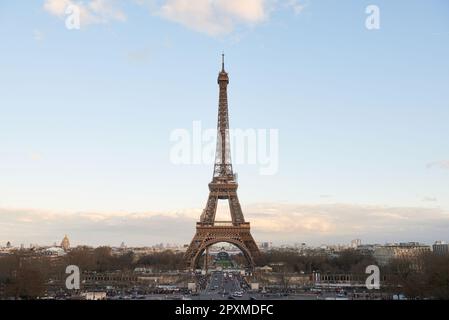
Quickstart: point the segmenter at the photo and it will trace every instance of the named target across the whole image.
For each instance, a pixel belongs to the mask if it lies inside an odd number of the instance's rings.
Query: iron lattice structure
[[[223,242],[231,243],[239,248],[246,258],[249,267],[254,267],[256,258],[260,255],[259,250],[250,232],[250,224],[244,218],[237,194],[238,184],[236,180],[236,176],[233,172],[231,159],[228,110],[227,87],[229,83],[228,73],[224,70],[224,56],[223,54],[222,69],[218,74],[219,96],[217,134],[217,142],[215,162],[212,182],[209,183],[209,195],[206,206],[201,215],[200,220],[196,225],[196,233],[191,242],[186,252],[185,257],[186,263],[189,268],[193,269],[197,268],[199,259],[205,250],[210,246],[216,243]],[[231,221],[215,221],[217,206],[219,200],[228,200],[230,211]]]

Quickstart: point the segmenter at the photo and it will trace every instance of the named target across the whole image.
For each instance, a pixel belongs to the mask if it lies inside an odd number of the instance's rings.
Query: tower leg
[[[205,251],[204,262],[204,268],[207,274],[208,268],[208,260],[209,252],[209,248],[207,247]]]
[[[214,222],[217,208],[218,197],[214,194],[211,192],[209,195],[204,213],[202,217],[201,221],[205,223],[212,223]]]
[[[230,211],[231,211],[231,215],[233,223],[237,223],[236,224],[245,222],[244,221],[244,219],[241,207],[236,193],[232,194],[230,194],[228,199]]]

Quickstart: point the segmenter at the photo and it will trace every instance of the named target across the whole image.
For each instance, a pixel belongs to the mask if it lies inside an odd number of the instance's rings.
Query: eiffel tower
[[[225,242],[232,244],[239,248],[245,256],[248,266],[252,269],[255,265],[255,260],[260,255],[259,250],[250,232],[250,223],[245,221],[237,194],[238,183],[232,168],[230,150],[227,87],[229,83],[229,78],[224,66],[224,53],[222,56],[222,69],[218,76],[219,98],[216,155],[212,182],[208,183],[210,192],[207,202],[206,207],[200,217],[200,221],[196,225],[196,233],[191,242],[185,254],[185,259],[187,266],[191,269],[197,269],[199,259],[204,251],[210,246],[216,243]],[[218,200],[228,200],[230,211],[232,221],[215,221]]]

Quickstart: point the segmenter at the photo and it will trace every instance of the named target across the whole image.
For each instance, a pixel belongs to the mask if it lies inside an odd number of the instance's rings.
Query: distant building
[[[68,251],[70,247],[70,242],[67,236],[68,235],[65,235],[62,241],[60,247],[61,245],[61,247],[64,251]]]
[[[362,243],[361,239],[355,239],[351,241],[351,248],[354,248],[355,249],[359,247]]]
[[[134,273],[151,273],[149,274],[153,273],[153,272],[152,268],[142,267],[137,267],[134,269]]]
[[[430,251],[430,246],[417,243],[418,242],[408,242],[410,243],[389,244],[376,248],[373,255],[379,265],[383,266],[388,264],[392,259],[402,259],[409,260],[412,262],[416,261],[419,256],[424,253]]]
[[[375,252],[376,249],[381,247],[384,245],[378,244],[362,244],[357,246],[356,250],[362,254],[371,255]]]
[[[432,248],[433,252],[437,255],[445,255],[449,254],[449,244],[443,241],[437,241],[433,244]]]
[[[218,253],[215,258],[216,261],[229,261],[230,259],[230,257],[228,253],[224,251],[222,251]]]
[[[105,292],[84,292],[86,293],[82,293],[82,295],[85,299],[86,300],[105,300],[107,296],[107,293]]]
[[[6,248],[11,248],[12,246],[10,241],[8,241],[6,245]]]
[[[273,270],[273,268],[267,265],[266,265],[262,267],[256,267],[255,269],[256,271],[267,272],[272,272]]]
[[[262,242],[259,244],[259,248],[262,250],[268,250],[272,248],[272,243],[270,242]]]
[[[66,254],[65,250],[60,247],[51,247],[44,250],[43,250],[42,254],[46,255],[47,256],[63,256]]]

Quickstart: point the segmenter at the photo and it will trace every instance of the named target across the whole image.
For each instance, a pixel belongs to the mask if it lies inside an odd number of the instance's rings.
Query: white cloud
[[[351,239],[360,238],[365,242],[379,242],[420,241],[430,243],[436,240],[449,240],[449,212],[436,208],[371,206],[344,204],[311,205],[299,204],[283,204],[263,203],[243,206],[245,218],[250,221],[253,235],[257,241],[272,241],[276,243],[285,243],[304,242],[315,245],[323,243],[348,243]],[[119,245],[123,240],[129,245],[150,245],[163,242],[184,244],[190,241],[195,231],[195,224],[203,210],[199,208],[168,212],[122,212],[108,213],[86,212],[54,212],[19,209],[0,209],[0,246],[11,240],[14,244],[27,243],[50,244],[68,234],[74,244],[105,245]]]
[[[219,35],[231,33],[237,24],[254,25],[262,22],[267,18],[268,12],[267,0],[247,0],[243,1],[239,0],[167,0],[159,9],[158,14],[167,19],[178,23],[196,31],[202,32],[211,35]]]
[[[298,0],[286,0],[285,6],[290,9],[293,10],[294,14],[297,15],[303,12],[305,5],[303,4]]]
[[[119,8],[116,0],[91,0],[86,3],[84,1],[76,0],[45,0],[44,5],[44,9],[51,14],[60,18],[66,18],[67,16],[66,11],[69,6],[76,6],[79,10],[81,27],[86,25],[107,23],[111,21],[126,21],[126,14]]]
[[[59,16],[63,16],[65,13],[66,8],[70,5],[74,3],[73,2],[69,0],[46,0],[44,4],[44,9],[48,12],[54,15]]]
[[[449,169],[449,160],[440,160],[442,161],[438,161],[432,162],[428,164],[427,165],[428,168],[437,167],[443,169]]]
[[[43,159],[41,158],[43,158],[41,153],[37,152],[32,152],[29,156],[32,161],[39,161]]]
[[[147,7],[151,13],[173,22],[180,24],[192,30],[214,36],[226,35],[232,33],[239,26],[253,27],[267,20],[273,10],[281,8],[291,10],[296,14],[301,13],[304,7],[298,0],[133,0],[134,4]],[[92,0],[88,1],[74,0],[45,0],[44,9],[51,14],[62,18],[66,17],[66,10],[68,6],[75,5],[79,8],[81,25],[105,23],[112,21],[126,21],[126,15],[118,6],[118,0]]]
[[[360,238],[367,242],[423,241],[430,243],[441,238],[445,239],[449,233],[449,213],[439,208],[372,206],[345,204],[320,204],[316,205],[288,204],[269,205],[262,204],[247,207],[245,217],[251,221],[255,233],[267,239],[274,239],[285,242],[305,242],[314,244],[321,243],[346,243],[354,238]],[[270,207],[270,211],[265,209]]]

